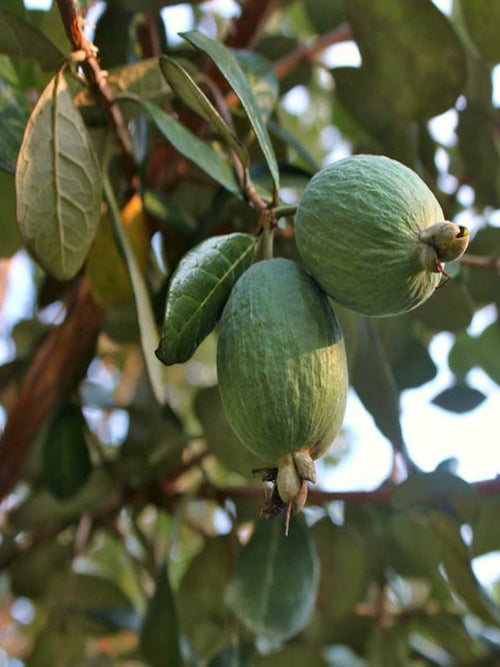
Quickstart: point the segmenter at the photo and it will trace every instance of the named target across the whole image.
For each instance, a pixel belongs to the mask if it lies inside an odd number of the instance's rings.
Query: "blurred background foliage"
[[[455,474],[454,461],[443,461],[436,470],[401,476],[397,464],[388,480],[372,491],[337,492],[327,487],[328,473],[347,457],[354,439],[347,429],[321,465],[319,486],[285,538],[282,520],[258,521],[266,486],[251,471],[260,464],[238,443],[223,414],[215,379],[216,332],[211,334],[188,362],[159,370],[167,401],[159,406],[144,361],[143,311],[133,303],[140,283],[150,296],[157,326],[161,323],[169,277],[186,251],[209,236],[237,231],[256,232],[257,216],[249,203],[206,175],[201,158],[187,161],[144,106],[154,104],[192,132],[180,147],[197,150],[192,135],[225,157],[220,136],[168,84],[157,62],[161,53],[175,57],[228,117],[249,154],[251,180],[264,193],[272,186],[268,165],[248,119],[212,62],[176,36],[175,0],[110,0],[96,6],[79,1],[80,15],[96,25],[85,28],[98,49],[99,62],[132,139],[134,171],[132,180],[124,158],[112,162],[110,176],[120,207],[123,230],[136,258],[134,276],[119,250],[109,216],[104,214],[82,272],[72,280],[60,282],[40,269],[22,250],[16,219],[15,170],[20,145],[33,105],[70,48],[57,2],[46,10],[27,9],[21,0],[4,0],[0,12],[0,227],[2,330],[0,380],[1,422],[6,426],[0,445],[1,528],[0,555],[0,663],[10,667],[203,666],[328,665],[334,666],[441,665],[495,666],[500,662],[500,568],[486,589],[477,578],[473,559],[500,551],[500,485],[495,478],[469,484]],[[436,194],[448,218],[471,227],[470,251],[449,270],[455,278],[420,309],[396,318],[369,320],[339,308],[348,353],[351,389],[374,420],[370,427],[400,453],[406,449],[400,406],[402,392],[429,383],[438,371],[428,347],[442,331],[453,335],[448,360],[452,381],[431,400],[445,411],[464,414],[480,406],[500,385],[500,215],[499,111],[495,103],[493,80],[500,57],[500,4],[494,0],[451,0],[440,8],[429,0],[284,0],[212,1],[182,3],[189,24],[234,49],[268,129],[279,166],[282,200],[292,205],[319,166],[354,152],[381,153],[400,160],[418,172]],[[106,110],[77,69],[70,90],[100,160],[116,137]],[[21,455],[13,445],[36,414],[26,410],[8,432],[11,416],[26,400],[22,384],[33,367],[39,369],[40,404],[47,376],[62,387]],[[291,222],[283,219],[276,233],[275,254],[297,259]],[[479,368],[489,380],[488,389],[475,387],[470,374]],[[453,128],[453,140],[435,130],[440,119]],[[341,44],[353,55],[347,64],[338,55]],[[69,343],[57,333],[70,329],[75,322]],[[480,429],[498,432],[497,424],[483,424]]]

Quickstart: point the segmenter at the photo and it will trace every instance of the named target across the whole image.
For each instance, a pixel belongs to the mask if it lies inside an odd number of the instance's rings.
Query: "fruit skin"
[[[295,233],[297,246],[305,267],[336,302],[360,313],[371,316],[395,315],[415,308],[431,296],[445,273],[442,262],[457,259],[469,244],[467,229],[445,220],[439,203],[429,188],[415,172],[393,159],[376,155],[355,155],[333,163],[316,174],[305,189],[295,217]]]
[[[218,381],[224,410],[229,421],[238,436],[251,451],[278,465],[277,488],[284,503],[292,501],[300,492],[303,479],[315,481],[314,460],[328,449],[339,432],[343,421],[348,383],[346,359],[343,338],[334,313],[326,297],[311,277],[296,262],[281,258],[261,261],[253,265],[240,277],[232,291],[221,318],[217,354]]]

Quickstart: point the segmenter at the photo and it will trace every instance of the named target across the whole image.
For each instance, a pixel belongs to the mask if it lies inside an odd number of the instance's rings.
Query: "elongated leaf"
[[[411,120],[425,120],[444,111],[454,104],[456,98],[463,88],[466,76],[465,54],[462,46],[448,18],[442,14],[430,0],[376,0],[343,0],[343,7],[362,55],[363,67],[369,73],[381,99],[385,100],[397,116]]]
[[[488,623],[498,625],[500,624],[500,609],[487,594],[477,579],[472,568],[470,551],[463,541],[460,530],[460,523],[454,518],[438,510],[430,510],[428,514],[429,523],[439,540],[444,568],[453,590],[466,604],[470,610]]]
[[[82,266],[96,231],[100,216],[101,188],[99,166],[83,121],[73,104],[64,75],[60,71],[48,84],[33,111],[27,126],[19,154],[16,171],[16,185],[18,224],[21,236],[28,250],[48,273],[61,280],[71,279]]]
[[[49,427],[43,447],[43,478],[48,489],[59,499],[67,499],[76,493],[87,479],[91,470],[91,464],[85,435],[86,423],[79,407],[72,404],[66,404],[56,414]]]
[[[262,54],[246,50],[240,50],[235,52],[235,56],[247,80],[263,119],[266,124],[272,115],[278,101],[280,90],[279,83],[276,76],[272,62]]]
[[[158,339],[158,333],[149,294],[142,271],[123,227],[120,214],[110,182],[106,176],[103,184],[106,198],[110,207],[110,218],[115,236],[126,263],[132,284],[138,319],[142,349],[150,382],[156,399],[161,406],[165,403],[165,393],[163,371],[154,354],[154,348]]]
[[[14,57],[31,58],[37,61],[43,70],[48,71],[57,69],[62,63],[64,56],[50,40],[41,32],[17,15],[6,10],[0,9],[0,53]]]
[[[157,579],[155,592],[149,603],[143,625],[141,630],[140,641],[141,650],[151,667],[178,667],[181,663],[178,622],[173,593],[170,584],[167,570],[164,564]]]
[[[473,410],[481,404],[487,397],[480,391],[467,385],[457,384],[442,391],[431,400],[434,404],[446,410],[457,413],[463,413]]]
[[[0,57],[0,168],[10,174],[14,174],[18,154],[24,131],[29,115],[21,86],[14,68],[10,59],[6,57]]]
[[[492,64],[494,64],[500,61],[500,4],[495,0],[460,0],[461,10],[469,33],[475,45],[485,60]]]
[[[224,119],[185,69],[175,60],[166,56],[161,56],[159,62],[161,70],[167,82],[187,106],[207,121],[211,126],[235,152],[244,166],[249,166],[249,157],[247,151],[234,134]]]
[[[233,194],[240,195],[239,187],[234,173],[230,164],[222,158],[207,144],[156,105],[144,100],[138,100],[149,114],[160,131],[175,148],[179,152],[205,172],[209,176]]]
[[[285,522],[280,518],[267,521],[259,521],[250,542],[243,548],[236,562],[234,574],[227,591],[227,601],[238,618],[256,635],[266,637],[274,641],[281,641],[298,633],[308,622],[316,597],[319,571],[318,558],[305,525],[300,518],[294,519],[290,528],[289,537],[285,536]]]
[[[255,240],[251,235],[239,233],[208,238],[185,255],[172,276],[168,294],[160,344],[156,353],[159,359],[167,365],[184,362],[191,357],[197,347],[213,328],[225,304],[233,285],[251,263],[255,245]]]
[[[16,222],[16,202],[14,180],[13,176],[4,172],[0,172],[0,200],[2,203],[2,212],[0,216],[0,257],[9,257],[20,248],[20,239],[18,229]]]
[[[276,192],[279,188],[279,174],[277,162],[271,142],[259,108],[248,82],[232,52],[222,44],[206,36],[197,30],[181,33],[188,42],[211,58],[228,82],[233,90],[240,100],[246,112],[268,165]]]

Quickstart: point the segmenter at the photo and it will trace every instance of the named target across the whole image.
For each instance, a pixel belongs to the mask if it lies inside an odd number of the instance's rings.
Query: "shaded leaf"
[[[207,144],[156,105],[145,100],[140,100],[141,104],[150,115],[159,130],[178,152],[195,164],[215,181],[234,194],[240,195],[239,186],[232,168],[228,161],[222,158]]]
[[[299,516],[292,523],[288,537],[285,534],[285,524],[281,517],[271,520],[258,522],[249,543],[242,549],[236,562],[234,573],[227,590],[227,600],[230,607],[243,624],[254,633],[274,641],[281,641],[298,633],[307,623],[311,614],[317,591],[319,570],[317,556],[306,527]]]
[[[474,267],[464,267],[464,271],[468,269],[467,276],[467,287],[476,305],[483,305],[492,302],[500,303],[500,278],[496,271],[486,269],[482,270]],[[478,231],[471,243],[469,249],[470,254],[475,255],[480,255],[494,259],[500,257],[500,229],[496,227],[486,226]]]
[[[436,331],[447,331],[456,332],[465,329],[469,324],[473,315],[473,303],[463,276],[459,275],[439,289],[422,305],[412,311],[412,316],[423,323],[428,327]],[[446,269],[451,271],[451,265],[447,265]]]
[[[269,168],[275,191],[279,190],[279,172],[275,155],[261,112],[247,80],[237,60],[231,51],[221,43],[211,39],[197,30],[181,34],[189,43],[210,57],[226,79],[241,102],[255,133]]]
[[[234,151],[244,166],[248,166],[249,158],[246,150],[205,94],[182,66],[175,60],[166,56],[161,56],[159,62],[160,68],[166,80],[186,105],[210,124],[211,128],[217,132],[227,144]]]
[[[19,79],[10,58],[0,56],[0,169],[10,174],[14,174],[18,155],[29,114]]]
[[[315,543],[320,563],[320,581],[319,586],[320,594],[316,605],[323,622],[330,625],[335,623],[337,619],[354,612],[356,604],[363,599],[371,578],[371,571],[368,552],[364,543],[356,532],[348,527],[340,527],[333,524],[329,518],[324,518],[311,527],[311,535]]]
[[[464,18],[467,29],[475,45],[485,60],[493,64],[500,61],[500,6],[496,0],[460,0],[461,11]]]
[[[162,406],[165,402],[165,387],[163,370],[154,354],[154,348],[158,339],[158,332],[151,303],[150,297],[145,278],[131,244],[125,232],[121,217],[108,176],[106,175],[103,183],[105,196],[108,202],[110,213],[110,219],[115,237],[121,252],[125,260],[132,285],[137,313],[142,349],[150,382],[157,402]]]
[[[81,116],[74,106],[64,76],[60,71],[48,84],[36,105],[29,120],[20,150],[16,170],[16,184],[18,223],[21,236],[28,250],[48,273],[62,280],[70,279],[79,271],[86,257],[100,218],[101,187],[99,168],[90,140]]]
[[[487,398],[482,392],[467,385],[457,384],[442,391],[432,399],[432,403],[446,410],[457,413],[463,413],[473,410],[481,404]]]
[[[267,58],[273,62],[300,48],[301,44],[294,36],[277,33],[263,35],[256,47],[256,51],[263,54]],[[297,66],[290,72],[280,79],[280,90],[282,95],[296,85],[302,85],[307,86],[310,82],[312,76],[313,68],[311,62],[304,61],[297,64]]]
[[[205,438],[210,451],[221,461],[226,468],[248,478],[256,479],[251,470],[264,466],[263,461],[251,452],[238,438],[229,423],[223,410],[218,386],[200,390],[197,394],[194,405],[195,412],[202,425]]]
[[[235,56],[243,71],[253,93],[255,100],[265,122],[268,122],[276,106],[279,97],[280,87],[271,62],[261,54],[251,51],[243,50],[235,51]]]
[[[497,520],[500,515],[500,496],[486,496],[481,498],[480,512],[477,523],[474,527],[474,533],[472,545],[472,551],[474,556],[479,556],[494,551],[500,551],[500,522]]]
[[[198,346],[211,331],[219,317],[231,290],[239,277],[251,265],[256,241],[251,235],[240,233],[228,234],[207,239],[188,252],[179,263],[170,281],[160,343],[156,353],[158,358],[167,365],[184,362],[190,358]]]
[[[157,578],[155,592],[149,602],[140,635],[140,645],[142,653],[152,667],[178,667],[181,663],[181,659],[178,622],[174,596],[170,585],[167,568],[163,565]]]
[[[191,562],[180,584],[178,595],[178,609],[181,628],[192,646],[203,656],[212,655],[229,643],[228,629],[226,623],[227,611],[224,604],[222,592],[226,585],[227,550],[228,546],[227,538],[222,537],[207,541],[203,549]]]
[[[374,625],[370,636],[367,643],[366,654],[368,664],[372,667],[386,667],[389,665],[409,665],[410,646],[408,639],[409,628],[405,628],[404,624],[400,623],[393,627],[385,627]]]
[[[4,9],[0,9],[0,53],[14,57],[31,58],[37,61],[43,70],[48,71],[54,70],[60,67],[64,57],[54,44],[43,33],[19,16]]]
[[[0,257],[4,258],[9,257],[20,248],[21,241],[16,221],[16,201],[14,177],[7,173],[0,171],[0,200],[2,203],[2,213],[0,216]]]
[[[363,130],[374,139],[376,152],[381,152],[410,166],[414,166],[416,149],[414,137],[415,133],[411,124],[398,118],[382,96],[378,85],[371,72],[366,68],[344,67],[336,67],[331,71],[335,81],[335,94],[345,110],[359,126]],[[333,121],[337,121],[336,114]]]
[[[479,511],[479,497],[475,488],[459,477],[444,471],[437,471],[430,473],[422,473],[413,475],[395,489],[392,501],[396,507],[414,509],[429,507],[434,507],[450,515],[461,523],[475,524]]]
[[[453,105],[465,82],[465,57],[463,47],[447,17],[442,14],[430,0],[405,0],[404,4],[398,0],[343,0],[343,7],[361,52],[364,67],[371,76],[386,104],[401,118],[422,121],[443,112]]]
[[[315,31],[320,34],[334,29],[340,25],[345,19],[345,15],[343,9],[341,0],[305,0],[304,7],[307,15]]]
[[[62,406],[55,414],[47,430],[43,450],[43,477],[46,487],[59,499],[65,499],[74,495],[86,481],[92,468],[86,438],[87,425],[79,407],[71,403]]]
[[[365,407],[372,415],[378,428],[389,440],[397,450],[401,451],[405,447],[401,428],[400,419],[399,392],[384,348],[379,335],[371,321],[363,317],[358,317],[358,333],[354,371],[351,378],[352,384]]]
[[[289,667],[303,665],[303,666],[326,667],[333,665],[337,667],[337,663],[332,663],[326,660],[320,647],[314,645],[296,644],[288,644],[283,647],[277,652],[270,655],[257,657],[252,664],[255,667]]]
[[[470,610],[488,623],[500,625],[500,609],[493,602],[479,582],[472,568],[470,551],[464,542],[460,530],[460,524],[455,518],[436,509],[427,511],[428,521],[439,541],[440,545],[443,565],[451,586],[455,593],[460,597]]]
[[[216,654],[210,661],[207,667],[255,667],[255,662],[251,659],[250,654],[244,647],[238,646],[227,646]]]
[[[95,45],[99,50],[99,60],[101,67],[107,70],[127,62],[133,53],[133,49],[130,26],[133,16],[132,12],[123,9],[117,2],[106,3],[104,11],[98,20],[93,41]]]

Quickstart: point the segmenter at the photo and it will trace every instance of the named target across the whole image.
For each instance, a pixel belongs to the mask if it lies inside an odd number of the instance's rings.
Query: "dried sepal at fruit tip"
[[[430,271],[439,271],[438,262],[448,262],[457,260],[463,255],[467,248],[470,240],[470,236],[467,228],[461,225],[448,221],[445,221],[436,223],[421,231],[419,235],[420,244],[419,249],[422,254],[423,267]],[[429,247],[431,250],[430,254],[428,251]],[[422,249],[422,245],[427,246]]]

